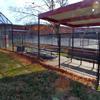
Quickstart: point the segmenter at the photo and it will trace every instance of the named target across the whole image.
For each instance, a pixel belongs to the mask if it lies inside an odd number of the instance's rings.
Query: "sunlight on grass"
[[[100,85],[98,88],[98,91],[100,91]]]
[[[8,77],[8,76],[12,77],[17,75],[26,74],[34,72],[42,71],[47,70],[40,65],[35,63],[35,64],[28,65],[24,65],[19,61],[16,59],[11,58],[11,57],[6,54],[2,53],[0,53],[0,78],[4,77]]]
[[[22,64],[16,57],[16,59],[11,57],[6,54],[2,53],[0,53],[0,90],[0,100],[33,100],[34,97],[34,100],[72,100],[72,99],[68,99],[71,97],[76,98],[78,99],[73,99],[74,100],[100,100],[100,96],[99,92],[94,91],[85,86],[81,84],[70,80],[65,77],[62,76],[58,74],[53,71],[49,70],[47,70],[41,66],[41,65],[34,62],[33,64]]]

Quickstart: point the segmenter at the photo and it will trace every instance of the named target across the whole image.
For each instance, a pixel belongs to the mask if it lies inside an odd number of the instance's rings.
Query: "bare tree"
[[[45,11],[52,10],[58,7],[62,7],[67,5],[68,4],[68,0],[43,0],[43,5],[37,5],[35,2],[38,0],[34,0],[34,2],[28,5],[23,7],[24,8],[10,7],[10,11],[11,9],[14,13],[15,11],[16,16],[17,14],[17,19],[16,17],[17,21],[21,21],[27,18],[28,20],[29,18],[31,22],[34,18],[36,22],[37,21],[37,17],[39,13],[41,13]],[[43,7],[44,6],[46,7]]]
[[[68,4],[68,0],[43,0],[48,8],[50,9],[48,10],[52,10],[56,8],[57,7],[62,7],[67,5]],[[51,25],[53,29],[53,33],[55,33],[57,37],[57,45],[60,45],[59,36],[60,36],[59,33],[60,25],[61,24],[57,23],[56,24],[51,22],[51,23],[50,27]]]
[[[57,7],[62,7],[67,5],[68,4],[68,0],[43,0],[46,5],[49,9],[50,10],[52,10],[56,8]]]
[[[55,1],[53,0],[43,0],[44,4],[45,3],[49,10],[53,10],[55,6]]]
[[[56,8],[66,6],[68,4],[68,0],[43,0],[44,4],[45,3],[49,10],[52,10]],[[56,34],[56,30],[58,29],[55,29],[56,26],[58,28],[59,27],[55,25],[59,25],[57,24],[52,23],[54,27],[54,28]]]
[[[68,0],[56,0],[56,1],[59,5],[61,7],[66,6],[68,4]]]

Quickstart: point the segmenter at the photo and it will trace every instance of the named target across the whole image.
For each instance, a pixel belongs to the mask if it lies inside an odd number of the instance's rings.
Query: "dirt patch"
[[[70,89],[70,80],[69,79],[62,76],[56,80],[55,83],[56,91],[60,91],[63,92],[71,90]]]
[[[81,100],[79,98],[72,96],[68,97],[68,100]]]
[[[0,48],[0,52],[2,52],[9,55],[10,57],[16,60],[16,59],[22,63],[23,65],[27,65],[32,64],[37,62],[36,59],[35,57],[35,59],[27,56],[21,53],[13,52],[9,50],[1,49]]]

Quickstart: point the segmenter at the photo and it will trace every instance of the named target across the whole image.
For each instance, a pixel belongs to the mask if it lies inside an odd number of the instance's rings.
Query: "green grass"
[[[16,59],[14,59],[8,55],[3,53],[0,53],[0,100],[33,100],[34,97],[34,100],[51,100],[52,96],[54,92],[54,85],[52,85],[57,78],[58,75],[52,72],[47,70],[41,66],[42,65],[36,63],[28,65],[24,65],[19,61]]]
[[[33,100],[34,97],[34,100],[51,100],[52,96],[54,92],[54,85],[52,85],[57,78],[58,75],[52,72],[47,70],[40,65],[36,63],[28,65],[24,65],[19,61],[16,59],[14,59],[8,55],[3,53],[0,53],[0,100]]]
[[[27,65],[23,65],[21,62],[16,59],[14,59],[8,55],[3,53],[0,53],[0,78],[7,77],[8,76],[12,77],[17,75],[29,73],[34,72],[47,70],[45,69],[40,65],[35,63],[36,64]]]
[[[60,55],[61,56],[67,57],[69,55],[66,53],[61,52]],[[56,54],[59,55],[59,53]]]
[[[17,76],[10,78],[12,77],[7,77],[0,80],[0,100],[51,100],[51,99],[55,92],[54,83],[55,81],[58,77],[59,76],[50,71],[45,71],[43,72],[36,72],[24,75]]]
[[[81,84],[76,82],[70,81],[71,82],[70,87],[71,90],[67,91],[58,91],[58,90],[55,84],[56,80],[59,79],[60,75],[52,71],[48,70],[44,68],[40,65],[36,63],[28,65],[24,65],[19,61],[16,59],[14,59],[8,55],[3,53],[0,53],[0,100],[68,100],[68,97],[71,96],[77,97],[81,99],[78,100],[100,100],[100,93],[95,91],[93,91],[85,86]]]
[[[100,85],[98,88],[98,91],[100,91]]]
[[[100,100],[100,92],[98,92],[89,88],[89,87],[83,85],[79,83],[75,82],[76,83],[72,84],[72,90],[71,91],[75,96],[80,98],[80,100]]]

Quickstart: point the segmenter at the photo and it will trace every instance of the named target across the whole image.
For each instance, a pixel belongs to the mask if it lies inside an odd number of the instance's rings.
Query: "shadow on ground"
[[[0,79],[0,100],[100,100],[100,97],[99,92],[96,92],[92,90],[86,88],[86,87],[79,83],[73,82],[64,77],[61,76],[52,71],[50,71],[46,70],[46,71],[30,73],[30,74],[23,75],[11,77],[7,77]]]
[[[39,72],[23,75],[12,77],[6,77],[0,80],[0,100],[52,100],[51,98],[55,91],[54,85],[53,85],[55,81],[58,77],[59,76],[50,71],[45,71],[43,72]]]

